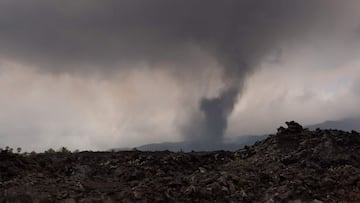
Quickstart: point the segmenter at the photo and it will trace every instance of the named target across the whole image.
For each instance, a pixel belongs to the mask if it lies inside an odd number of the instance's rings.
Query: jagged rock
[[[335,130],[323,130],[309,131],[296,122],[286,122],[287,128],[280,127],[275,135],[270,135],[267,139],[257,142],[252,146],[248,146],[235,152],[227,152],[223,151],[209,152],[174,153],[170,152],[142,152],[138,151],[124,152],[84,152],[72,154],[39,154],[32,156],[24,156],[0,151],[0,202],[157,202],[298,202],[360,202],[360,134],[354,131],[346,132]]]
[[[285,122],[288,127],[287,129],[288,131],[297,132],[301,132],[303,129],[303,127],[299,124],[294,121],[289,121],[291,122]]]

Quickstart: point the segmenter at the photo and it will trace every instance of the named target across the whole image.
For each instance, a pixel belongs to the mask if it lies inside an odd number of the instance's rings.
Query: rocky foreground
[[[346,132],[335,130],[322,130],[310,131],[293,122],[287,122],[288,128],[280,127],[276,135],[271,135],[266,139],[255,144],[235,152],[218,151],[214,152],[173,153],[169,152],[94,152],[37,154],[29,156],[19,155],[3,151],[0,155],[0,202],[163,202],[315,202],[360,202],[360,134],[356,132]]]

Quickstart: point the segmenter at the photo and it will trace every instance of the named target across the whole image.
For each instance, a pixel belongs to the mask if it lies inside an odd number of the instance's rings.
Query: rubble
[[[328,202],[349,202],[360,201],[360,134],[354,131],[346,132],[335,130],[322,130],[310,131],[295,122],[286,122],[288,128],[280,127],[277,134],[271,135],[266,139],[234,152],[221,151],[207,152],[174,153],[169,151],[151,152],[130,151],[126,152],[92,152],[40,154],[26,156],[2,151],[0,155],[0,202],[157,202],[311,202],[315,203]]]

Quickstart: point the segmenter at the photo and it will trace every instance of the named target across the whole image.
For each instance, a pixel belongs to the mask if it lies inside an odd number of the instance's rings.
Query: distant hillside
[[[143,145],[135,147],[137,150],[144,151],[163,151],[168,150],[174,152],[185,151],[183,152],[198,151],[206,151],[221,150],[234,151],[244,147],[246,145],[252,145],[257,141],[262,140],[268,137],[268,135],[247,135],[245,136],[239,136],[220,144],[214,145],[206,145],[206,143],[195,143],[186,141],[184,142],[171,142],[155,143]],[[354,130],[360,132],[360,116],[355,118],[348,118],[339,120],[331,121],[327,121],[317,124],[307,126],[308,129],[315,130],[316,128],[325,129],[336,129],[345,131],[349,131]],[[125,151],[132,150],[132,148],[118,148],[114,151]]]
[[[311,129],[313,129],[312,130],[317,128],[324,129],[335,129],[347,131],[355,130],[356,131],[360,131],[360,117],[356,117],[358,118],[348,118],[340,120],[332,121],[325,121],[325,122],[309,126],[307,127]]]
[[[255,136],[257,135],[249,135],[247,136],[239,136],[230,140],[226,141],[223,143],[210,145],[207,143],[201,143],[185,141],[186,142],[171,142],[155,143],[143,145],[134,148],[138,150],[143,151],[163,151],[167,150],[175,152],[184,151],[184,152],[197,151],[208,151],[219,150],[234,151],[244,147],[246,145],[252,145],[257,141],[265,139],[268,135]],[[128,148],[122,148],[118,149],[115,149],[115,151],[125,151],[130,149]]]

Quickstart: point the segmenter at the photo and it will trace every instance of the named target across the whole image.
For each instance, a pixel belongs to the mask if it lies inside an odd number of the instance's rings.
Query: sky
[[[256,0],[191,1],[175,0],[108,0],[104,1],[88,0],[69,1],[37,0],[1,0],[0,8],[0,146],[20,147],[27,151],[41,151],[51,148],[57,149],[64,146],[72,150],[105,150],[117,147],[128,147],[157,142],[171,142],[187,140],[213,145],[225,139],[242,135],[272,133],[287,120],[295,120],[306,126],[324,121],[360,116],[360,18],[360,0],[305,0],[301,1],[277,0],[266,1]]]

